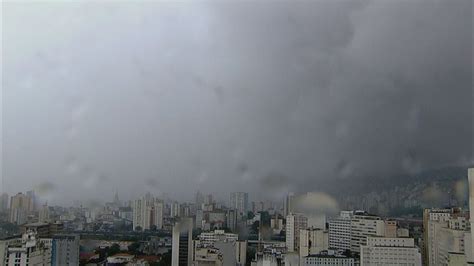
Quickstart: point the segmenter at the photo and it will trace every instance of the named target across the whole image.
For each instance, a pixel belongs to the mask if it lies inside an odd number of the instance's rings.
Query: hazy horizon
[[[111,200],[117,189],[121,198],[130,199],[147,192],[192,200],[196,189],[226,199],[231,191],[248,191],[252,198],[280,199],[287,191],[303,192],[316,191],[323,183],[335,186],[348,179],[395,176],[452,165],[473,165],[474,103],[472,84],[473,5],[471,0],[448,1],[369,1],[227,2],[211,1],[189,2],[67,2],[61,3],[5,2],[2,11],[2,186],[0,190],[11,194],[32,189],[38,190],[43,198],[55,204],[80,199]]]

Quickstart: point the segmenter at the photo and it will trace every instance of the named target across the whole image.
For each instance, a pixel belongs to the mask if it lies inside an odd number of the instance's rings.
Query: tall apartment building
[[[306,256],[319,254],[322,251],[328,249],[328,231],[322,229],[316,228],[310,228],[306,229],[300,229],[300,239],[299,249],[300,259]]]
[[[156,226],[157,229],[162,229],[163,225],[163,202],[150,196],[137,199],[133,202],[133,230],[140,228],[144,230],[150,229],[152,226]]]
[[[249,210],[248,197],[248,193],[244,192],[232,192],[230,196],[230,207],[231,209],[235,209],[241,214],[247,214],[245,213]]]
[[[329,248],[336,250],[351,250],[351,219],[353,215],[353,211],[341,211],[340,216],[329,220]]]
[[[38,215],[39,215],[38,222],[41,223],[49,223],[50,221],[50,215],[49,206],[46,204],[44,204],[40,209]]]
[[[57,266],[66,265],[72,266],[79,265],[79,261],[80,257],[79,258],[80,239],[79,235],[56,235],[52,237],[51,258],[51,262],[53,266]]]
[[[170,216],[173,217],[179,217],[180,215],[180,204],[177,202],[172,202],[170,206],[170,211],[171,209]]]
[[[294,193],[290,193],[285,197],[284,204],[284,212],[283,210],[284,217],[288,216],[289,214],[294,212],[294,200],[295,196]]]
[[[367,244],[361,246],[360,258],[361,266],[380,265],[406,265],[421,266],[421,254],[418,248],[415,246],[413,238],[380,237],[379,237],[367,237]]]
[[[172,266],[187,266],[192,265],[193,242],[192,235],[193,226],[193,222],[191,218],[181,218],[173,225],[172,236]]]
[[[11,197],[10,204],[10,222],[19,225],[26,223],[28,214],[33,210],[33,202],[30,196],[27,195],[20,192],[16,195]]]
[[[286,218],[286,245],[288,252],[298,252],[299,250],[299,243],[300,233],[299,233],[301,229],[307,229],[308,225],[308,218],[302,214],[295,213],[295,214],[291,213],[293,214],[289,214]]]
[[[9,197],[7,193],[2,193],[0,196],[0,212],[5,212],[9,209],[8,208]]]

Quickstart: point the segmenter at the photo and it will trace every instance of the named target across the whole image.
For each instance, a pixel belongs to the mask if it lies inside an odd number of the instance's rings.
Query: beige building
[[[287,251],[290,253],[299,251],[299,243],[300,233],[299,233],[301,229],[307,229],[308,225],[308,218],[302,214],[289,214],[286,219],[286,243]]]
[[[328,231],[317,228],[317,229],[310,228],[308,229],[304,229],[300,230],[300,242],[299,247],[300,261],[304,257],[311,255],[314,255],[318,254],[322,251],[328,249]]]
[[[20,192],[16,195],[11,197],[10,206],[10,222],[19,225],[26,223],[28,214],[32,211],[34,207],[32,198],[29,196]]]
[[[361,251],[360,256],[361,266],[405,265],[421,266],[421,254],[418,248],[414,244],[414,238],[372,237],[367,237],[367,244],[361,246]]]

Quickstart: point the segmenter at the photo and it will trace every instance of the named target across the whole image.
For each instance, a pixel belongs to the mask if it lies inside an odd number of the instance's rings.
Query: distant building
[[[46,204],[44,204],[40,209],[38,215],[39,215],[38,222],[43,223],[49,223],[50,221],[50,215],[49,206]]]
[[[289,214],[286,218],[286,245],[288,252],[298,252],[299,250],[299,243],[300,233],[299,233],[301,229],[307,229],[308,221],[307,217],[302,214]]]
[[[172,202],[170,208],[171,206],[171,212],[170,216],[173,217],[179,217],[180,215],[180,204],[177,202]]]
[[[240,214],[246,214],[249,209],[248,202],[248,193],[244,192],[232,192],[230,196],[230,208],[233,209],[237,210]]]
[[[237,231],[236,230],[238,218],[238,214],[236,210],[234,210],[230,209],[232,210],[228,210],[226,214],[226,227],[232,231],[233,232]]]
[[[137,199],[133,203],[133,230],[141,229],[142,230],[150,230],[153,226],[157,229],[163,229],[163,202],[148,195],[148,196]]]
[[[284,209],[283,213],[285,217],[289,215],[290,213],[294,212],[294,200],[295,196],[294,193],[290,193],[285,197],[284,204]]]
[[[27,195],[20,192],[16,195],[11,197],[10,206],[10,222],[19,225],[23,224],[27,222],[27,217],[30,212],[33,211],[33,202],[31,197]]]
[[[2,193],[0,196],[0,212],[6,212],[8,209],[9,197],[7,193]]]
[[[421,266],[421,254],[418,248],[414,246],[414,238],[398,238],[390,237],[386,238],[382,237],[367,237],[367,244],[361,246],[360,260],[361,266],[378,265],[406,265]]]
[[[58,234],[62,233],[62,232],[64,228],[64,224],[59,222],[51,223],[44,223],[36,222],[38,223],[25,224],[20,227],[21,234],[25,234],[30,231],[35,233],[36,235],[35,236],[39,238],[50,238],[55,235]]]
[[[172,232],[172,266],[187,266],[191,265],[192,261],[193,245],[192,237],[193,223],[191,218],[181,218],[174,224]]]

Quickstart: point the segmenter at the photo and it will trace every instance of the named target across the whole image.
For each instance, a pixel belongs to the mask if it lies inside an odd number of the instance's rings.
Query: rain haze
[[[473,164],[472,23],[473,3],[469,0],[448,1],[257,1],[139,2],[7,2],[3,4],[2,61],[2,190],[11,194],[33,188],[51,202],[91,199],[110,200],[116,190],[126,200],[148,192],[189,200],[197,189],[225,198],[232,191],[249,191],[253,197],[271,197],[279,192],[297,192],[316,191],[323,184],[336,187],[346,180],[367,177],[384,177],[452,165]]]

